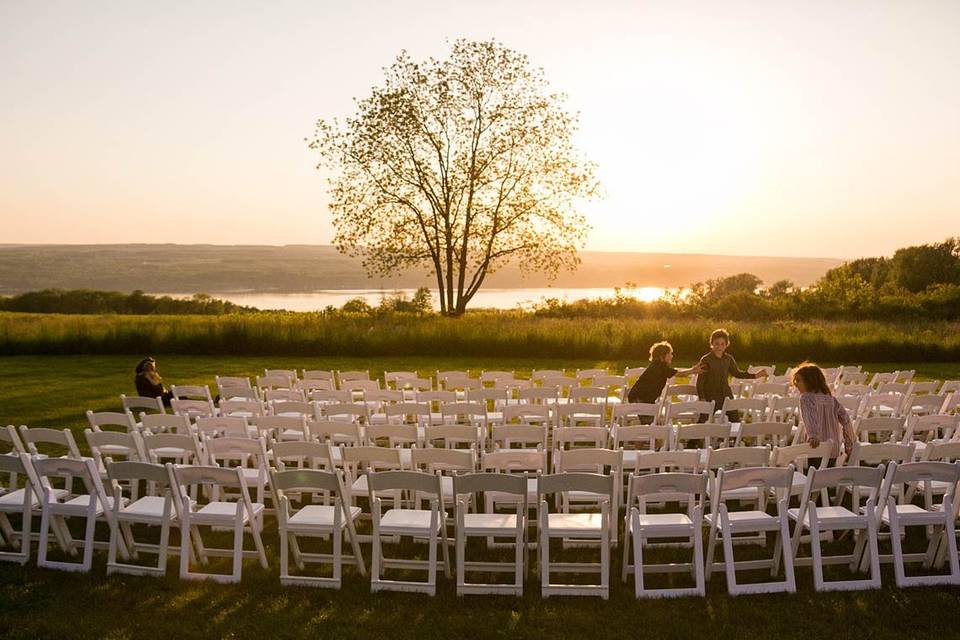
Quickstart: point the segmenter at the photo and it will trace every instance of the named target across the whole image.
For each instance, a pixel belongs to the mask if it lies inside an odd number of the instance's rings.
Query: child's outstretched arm
[[[705,370],[701,363],[699,363],[693,367],[689,369],[681,370],[677,370],[677,373],[674,375],[683,376],[698,375],[704,372]]]
[[[766,371],[762,370],[756,373],[751,373],[746,371],[740,370],[736,361],[731,354],[731,374],[734,378],[755,379],[766,377]]]

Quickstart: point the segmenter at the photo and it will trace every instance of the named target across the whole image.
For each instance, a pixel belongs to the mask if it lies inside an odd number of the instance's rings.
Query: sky
[[[157,242],[236,244],[326,244],[332,239],[325,180],[305,142],[317,119],[350,116],[354,98],[364,98],[402,48],[416,58],[445,55],[453,38],[490,39],[526,53],[581,116],[577,144],[598,166],[606,197],[583,208],[593,226],[586,247],[594,250],[856,258],[960,234],[960,3],[953,0],[814,0],[571,2],[558,0],[341,2],[209,0],[203,2],[0,0],[0,243],[88,243]]]

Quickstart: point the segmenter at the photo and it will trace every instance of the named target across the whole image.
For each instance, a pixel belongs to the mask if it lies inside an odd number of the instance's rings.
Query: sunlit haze
[[[40,2],[0,1],[0,219],[3,243],[171,242],[241,244],[320,244],[332,241],[324,180],[304,142],[318,117],[347,117],[354,97],[364,97],[402,48],[416,58],[445,55],[450,38],[496,39],[529,55],[582,118],[577,144],[598,165],[606,196],[585,208],[593,227],[587,247],[595,250],[849,257],[887,254],[906,244],[938,241],[960,230],[960,1],[566,2],[546,1],[418,2]]]

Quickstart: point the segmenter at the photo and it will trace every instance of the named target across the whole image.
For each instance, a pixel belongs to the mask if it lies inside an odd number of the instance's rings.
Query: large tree
[[[542,70],[531,66],[527,57],[496,42],[455,41],[446,59],[415,62],[404,50],[385,72],[384,83],[356,104],[356,114],[342,122],[320,120],[309,145],[321,154],[320,168],[331,171],[330,207],[336,234],[334,242],[341,252],[360,255],[370,275],[386,275],[397,270],[426,267],[435,275],[442,314],[461,315],[490,273],[512,259],[524,270],[539,270],[555,276],[561,268],[574,269],[579,262],[577,252],[590,228],[577,207],[597,194],[598,186],[593,164],[582,157],[571,142],[578,120],[565,107],[565,96],[551,91]]]

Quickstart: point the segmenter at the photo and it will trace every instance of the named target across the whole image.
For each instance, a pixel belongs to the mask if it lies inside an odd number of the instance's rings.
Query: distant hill
[[[389,278],[367,278],[357,258],[344,257],[329,245],[247,246],[148,244],[121,245],[0,245],[0,295],[50,288],[84,288],[128,292],[139,289],[148,292],[181,293],[275,292],[288,293],[343,289],[408,288],[435,284],[428,275],[409,272]],[[554,282],[539,274],[523,277],[514,265],[488,276],[486,288],[526,288],[551,286],[568,288],[621,286],[629,282],[642,286],[679,287],[698,281],[745,272],[753,273],[769,284],[785,278],[802,287],[810,284],[841,260],[818,258],[788,258],[582,251],[582,264],[575,273],[561,273]]]

